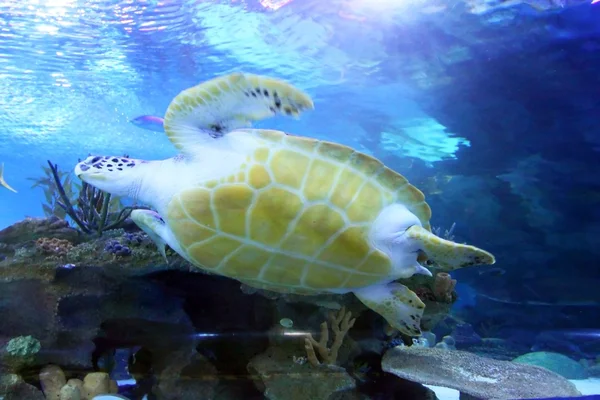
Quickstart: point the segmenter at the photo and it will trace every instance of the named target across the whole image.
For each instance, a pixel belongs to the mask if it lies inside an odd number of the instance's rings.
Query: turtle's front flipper
[[[183,91],[173,99],[166,112],[164,120],[164,129],[171,142],[182,152],[194,154],[194,145],[201,144],[224,135],[233,129],[247,127],[253,122],[279,114],[297,117],[303,111],[314,108],[312,100],[308,94],[286,82],[265,76],[241,73],[233,73],[210,80]]]
[[[384,317],[389,324],[394,328],[409,336],[417,336],[421,335],[420,322],[426,305],[419,299],[417,295],[405,286],[399,283],[395,282],[394,283],[371,286],[356,290],[354,293],[363,304],[372,310]]]
[[[474,265],[495,264],[495,259],[493,255],[479,248],[470,245],[460,244],[440,238],[427,230],[417,225],[413,225],[405,231],[408,239],[414,241],[420,249],[444,271],[451,271],[460,268]]]
[[[157,246],[160,253],[168,264],[168,260],[166,256],[166,242],[162,236],[165,232],[166,228],[165,223],[158,213],[150,210],[137,209],[132,211],[130,216],[135,223],[146,233]]]

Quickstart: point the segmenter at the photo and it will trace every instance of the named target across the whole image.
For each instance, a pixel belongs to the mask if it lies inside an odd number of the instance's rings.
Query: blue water
[[[499,19],[487,28],[489,38],[468,38],[470,25],[478,29],[495,13],[475,15],[462,2],[451,2],[387,1],[293,1],[275,11],[256,2],[178,1],[58,1],[0,2],[0,77],[0,161],[5,163],[6,179],[20,194],[0,193],[4,210],[0,217],[0,228],[26,216],[41,215],[42,190],[30,190],[31,182],[26,179],[40,175],[40,167],[48,158],[66,170],[89,153],[130,153],[142,158],[163,158],[175,153],[164,135],[141,130],[127,121],[141,114],[161,115],[172,98],[183,89],[207,79],[233,71],[245,71],[282,77],[309,92],[315,100],[316,110],[295,123],[279,118],[259,125],[338,141],[377,155],[413,179],[428,179],[440,174],[459,157],[493,150],[477,142],[481,136],[496,134],[492,131],[471,135],[447,127],[439,117],[425,111],[433,103],[460,102],[467,99],[434,98],[426,94],[435,86],[445,87],[476,72],[460,66],[467,61],[484,57],[492,64],[532,37],[549,40],[555,34],[534,22],[539,16],[520,8],[500,9]],[[458,210],[436,214],[436,223],[443,224],[469,219]],[[576,11],[583,16],[593,10],[584,4]],[[485,171],[471,170],[469,174],[480,175]]]
[[[460,310],[515,327],[550,329],[599,329],[600,283],[600,161],[600,5],[585,1],[402,0],[154,1],[0,0],[0,163],[4,163],[4,177],[18,194],[0,188],[0,230],[28,216],[43,216],[44,193],[27,178],[39,178],[48,159],[66,171],[89,154],[128,154],[134,158],[157,159],[173,156],[176,152],[163,133],[141,128],[129,121],[141,115],[162,116],[171,99],[184,89],[211,78],[238,70],[286,79],[312,96],[316,108],[296,121],[280,117],[262,121],[256,125],[339,142],[378,157],[422,189],[433,210],[432,225],[446,229],[455,223],[456,241],[471,243],[494,253],[498,261],[493,272],[467,269],[457,272]]]

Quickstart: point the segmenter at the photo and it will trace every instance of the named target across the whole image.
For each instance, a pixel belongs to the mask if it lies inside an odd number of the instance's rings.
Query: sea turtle
[[[137,199],[157,210],[134,210],[131,217],[156,243],[164,256],[165,243],[195,266],[213,273],[236,279],[252,287],[285,293],[310,294],[352,292],[367,306],[384,317],[391,326],[409,335],[419,335],[424,304],[415,293],[396,281],[417,274],[432,274],[417,261],[425,255],[445,271],[476,264],[494,264],[492,254],[469,245],[459,244],[437,237],[429,231],[431,211],[422,193],[399,174],[386,167],[378,160],[343,145],[306,137],[293,136],[279,131],[248,128],[250,122],[281,114],[298,117],[302,111],[314,108],[309,96],[288,83],[268,77],[241,73],[235,73],[213,79],[181,92],[170,104],[164,117],[164,129],[169,139],[181,153],[175,157],[159,161],[147,161],[116,156],[91,156],[76,165],[75,174],[88,183],[112,194]]]

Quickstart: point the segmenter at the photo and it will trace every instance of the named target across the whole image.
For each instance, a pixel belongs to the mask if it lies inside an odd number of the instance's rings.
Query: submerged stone
[[[585,379],[589,377],[589,375],[584,366],[572,359],[562,354],[551,352],[532,352],[520,356],[512,360],[515,362],[542,367],[554,372],[562,376],[567,379]]]
[[[382,360],[382,369],[401,378],[428,385],[440,386],[454,389],[472,397],[490,400],[498,400],[555,397],[575,397],[581,395],[574,385],[566,379],[555,373],[543,368],[519,363],[497,360],[481,357],[465,351],[417,347],[396,347],[387,351]]]

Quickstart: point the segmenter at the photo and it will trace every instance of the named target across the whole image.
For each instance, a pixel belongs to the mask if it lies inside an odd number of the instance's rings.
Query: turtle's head
[[[147,170],[146,165],[151,163],[141,160],[115,156],[89,156],[84,160],[79,162],[74,169],[75,175],[85,182],[101,190],[114,195],[129,197],[135,199],[139,198],[143,177]]]

